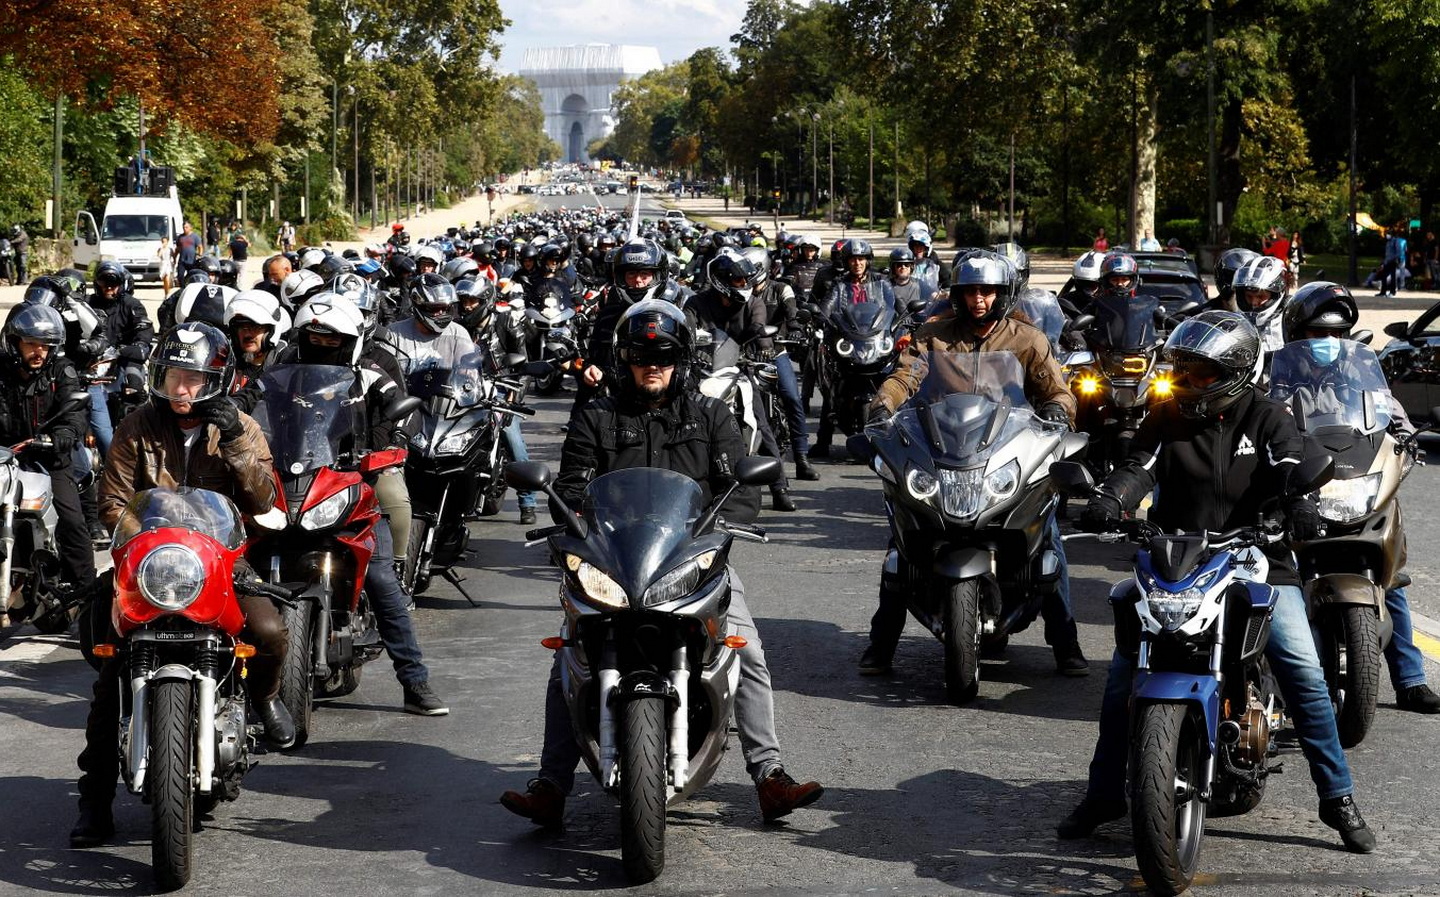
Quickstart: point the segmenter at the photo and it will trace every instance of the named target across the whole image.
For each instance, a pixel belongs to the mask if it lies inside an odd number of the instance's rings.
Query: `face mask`
[[[1318,364],[1324,366],[1329,366],[1337,360],[1340,353],[1340,342],[1338,338],[1332,337],[1310,340],[1310,349],[1313,361]]]

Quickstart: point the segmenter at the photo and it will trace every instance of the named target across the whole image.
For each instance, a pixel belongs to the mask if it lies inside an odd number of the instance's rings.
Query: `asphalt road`
[[[862,678],[854,671],[875,599],[886,529],[877,480],[861,466],[829,462],[819,483],[795,483],[800,512],[762,516],[772,542],[735,549],[773,673],[781,742],[790,772],[826,784],[824,799],[779,825],[764,826],[736,744],[713,782],[669,816],[666,872],[656,884],[628,889],[620,867],[616,804],[581,773],[563,834],[545,834],[499,807],[501,790],[523,787],[538,765],[544,680],[551,659],[538,640],[557,631],[556,576],[540,548],[525,550],[512,501],[501,516],[472,524],[473,563],[466,586],[481,602],[475,609],[443,581],[419,601],[416,622],[434,684],[453,710],[447,718],[419,718],[401,713],[399,687],[382,661],[371,665],[358,692],[317,712],[311,743],[291,755],[268,754],[246,778],[240,800],[220,807],[198,834],[193,893],[308,895],[452,894],[519,895],[629,889],[640,894],[1113,894],[1139,891],[1126,822],[1110,824],[1088,841],[1060,842],[1052,829],[1082,794],[1111,638],[1107,586],[1126,575],[1123,548],[1076,542],[1069,547],[1075,611],[1094,674],[1082,680],[1058,678],[1037,627],[1016,636],[1002,660],[985,662],[979,699],[963,709],[945,704],[938,643],[910,623],[891,678]],[[1434,782],[1440,777],[1440,755],[1431,749],[1440,720],[1397,712],[1387,684],[1372,735],[1349,754],[1361,806],[1381,841],[1371,857],[1351,856],[1316,818],[1314,791],[1293,741],[1261,807],[1247,816],[1209,822],[1196,894],[1440,894]],[[149,891],[149,808],[124,793],[116,800],[118,837],[106,848],[77,852],[65,844],[74,816],[74,777],[92,676],[71,643],[20,632],[0,647],[0,893],[112,894]],[[1440,533],[1423,508],[1440,485],[1436,468],[1423,468],[1405,483],[1416,609],[1439,619]],[[542,413],[525,425],[533,455],[554,462],[569,396],[538,401]]]

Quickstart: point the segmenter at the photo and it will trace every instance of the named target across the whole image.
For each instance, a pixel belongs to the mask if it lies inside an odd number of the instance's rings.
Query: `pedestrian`
[[[288,220],[283,222],[277,233],[277,241],[281,248],[281,252],[293,252],[295,236],[295,229]]]
[[[157,253],[159,264],[158,274],[164,292],[167,297],[172,292],[174,264],[173,252],[168,236],[161,236],[160,247]]]
[[[1094,251],[1103,253],[1109,251],[1109,242],[1104,227],[1098,228],[1092,246]]]
[[[182,282],[204,249],[200,236],[194,233],[192,225],[189,221],[185,221],[182,226],[182,234],[176,238],[174,250],[176,278]]]
[[[1298,230],[1293,236],[1290,243],[1288,262],[1293,281],[1298,282],[1301,266],[1305,260],[1305,253],[1301,234]]]
[[[1427,280],[1426,285],[1427,289],[1435,289],[1440,288],[1440,242],[1433,231],[1427,231],[1423,247],[1423,253],[1427,274]]]
[[[14,224],[10,229],[9,237],[11,242],[12,248],[15,252],[15,265],[16,275],[15,284],[20,285],[28,283],[28,261],[29,239],[28,234],[20,224]]]
[[[1152,230],[1146,230],[1142,239],[1139,245],[1139,250],[1143,252],[1156,252],[1161,251],[1161,245],[1158,240],[1154,237]]]
[[[1380,291],[1377,295],[1394,297],[1399,289],[1404,289],[1405,261],[1408,255],[1403,223],[1398,222],[1390,228],[1387,235],[1383,260],[1381,270]]]
[[[207,247],[206,251],[213,257],[219,258],[219,249],[221,242],[221,230],[217,219],[212,216],[209,220],[206,230],[205,241]]]
[[[1270,237],[1262,242],[1262,255],[1278,258],[1284,263],[1289,264],[1291,249],[1291,242],[1284,228],[1272,227],[1270,231]]]
[[[250,242],[239,222],[235,222],[232,226],[229,238],[229,244],[230,257],[243,267],[244,262],[248,259],[248,250]]]

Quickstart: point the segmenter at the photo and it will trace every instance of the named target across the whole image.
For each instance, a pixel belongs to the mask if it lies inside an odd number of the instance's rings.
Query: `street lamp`
[[[813,125],[812,130],[812,216],[818,215],[818,127],[821,120],[821,116],[818,111],[812,114]]]

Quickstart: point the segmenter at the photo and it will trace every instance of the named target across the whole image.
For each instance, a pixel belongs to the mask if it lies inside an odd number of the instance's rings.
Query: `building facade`
[[[540,91],[547,135],[561,145],[565,162],[590,162],[587,148],[595,139],[608,137],[615,127],[612,97],[621,82],[661,67],[659,52],[655,47],[592,44],[565,47],[531,48],[525,52],[519,74],[535,83]]]

